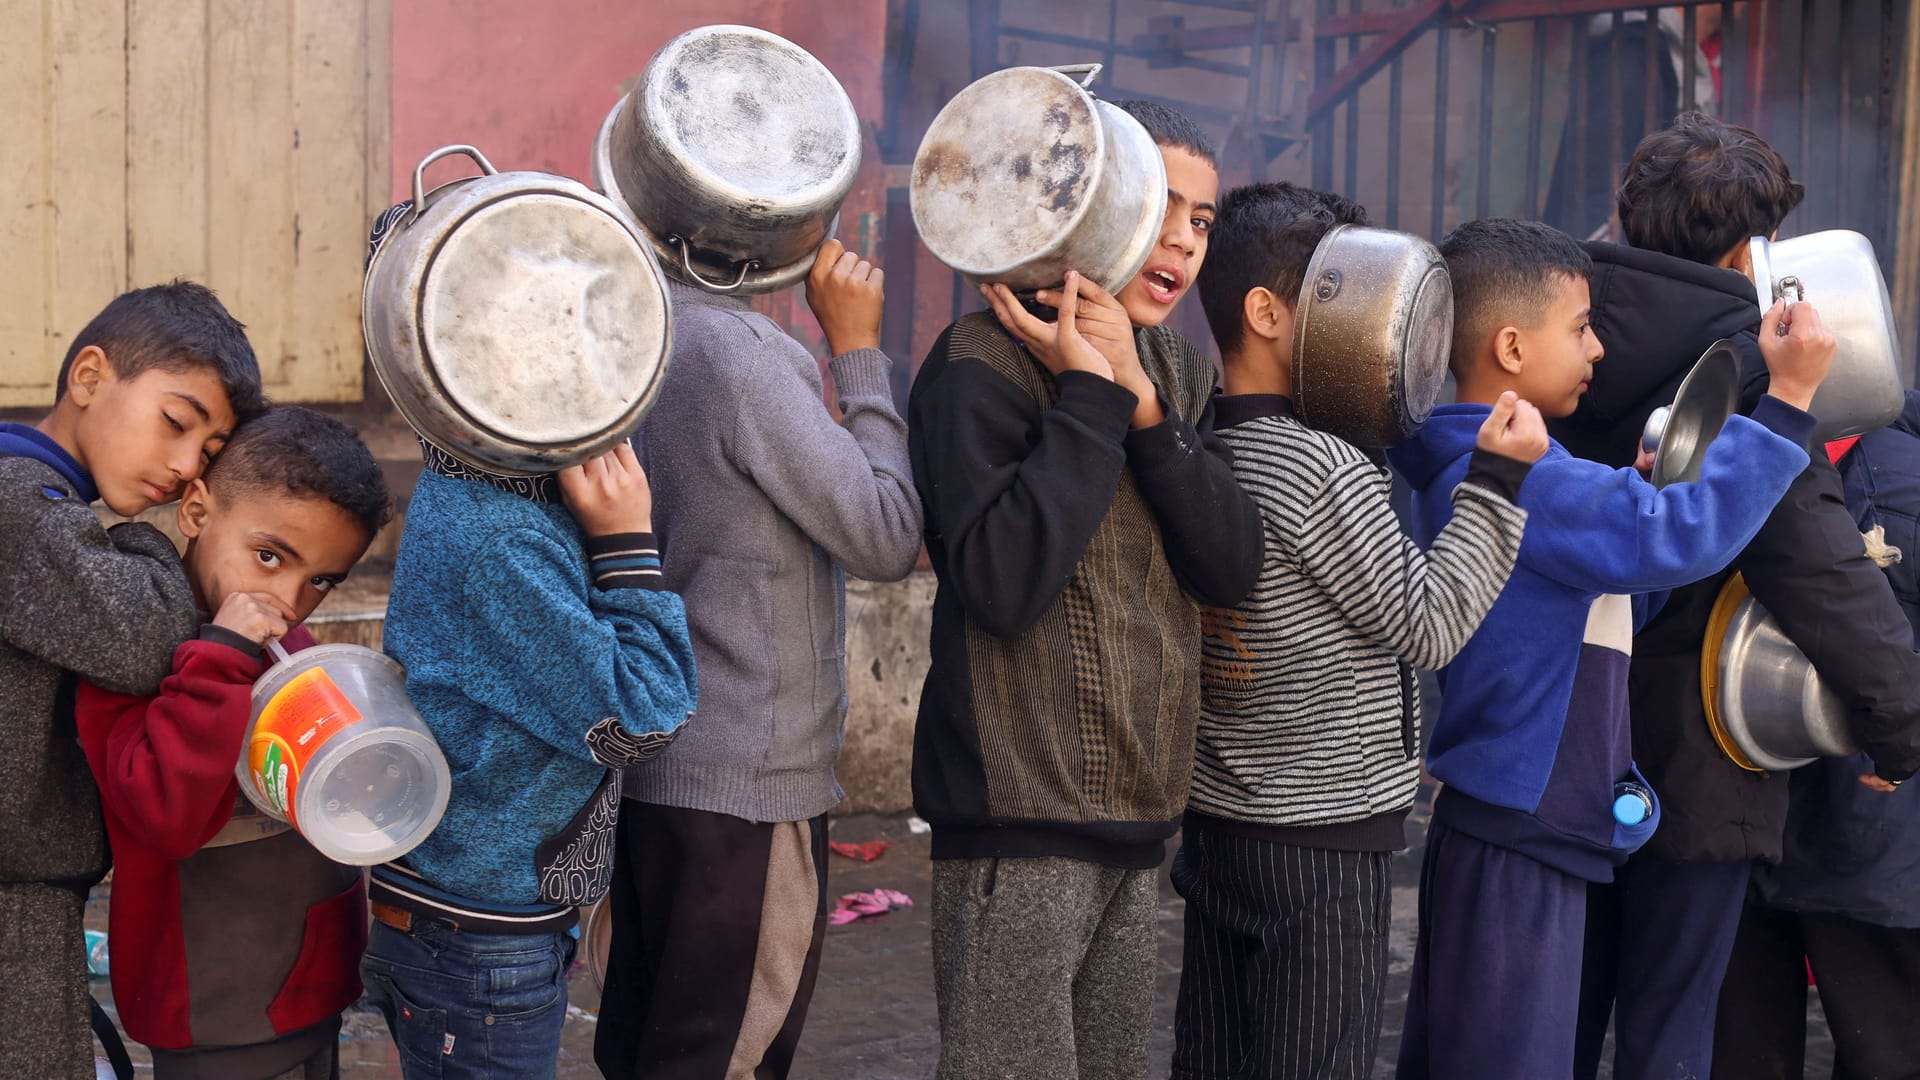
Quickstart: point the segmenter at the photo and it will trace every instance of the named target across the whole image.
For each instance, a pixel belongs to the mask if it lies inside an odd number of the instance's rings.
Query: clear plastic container
[[[397,859],[417,846],[438,824],[450,795],[450,774],[444,758],[420,716],[407,699],[403,668],[381,653],[352,644],[325,644],[288,657],[276,642],[271,647],[280,660],[257,680],[252,691],[253,717],[236,771],[242,791],[262,812],[293,825],[322,855],[347,865],[372,865]]]

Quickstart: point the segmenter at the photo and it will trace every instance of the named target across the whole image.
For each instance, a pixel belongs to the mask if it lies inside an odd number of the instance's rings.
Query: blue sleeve
[[[471,699],[495,710],[557,750],[585,760],[597,760],[587,736],[610,717],[627,733],[656,740],[679,729],[696,705],[695,663],[683,602],[677,594],[644,588],[591,586],[584,552],[560,539],[527,528],[504,531],[485,547],[467,570],[463,600],[470,625],[486,639],[468,642],[464,690]]]
[[[1519,561],[1546,577],[1595,594],[1629,594],[1671,589],[1703,579],[1723,569],[1751,540],[1793,480],[1809,461],[1804,446],[1814,418],[1769,396],[1756,407],[1753,419],[1732,416],[1704,454],[1700,481],[1655,488],[1631,468],[1613,469],[1555,451],[1537,465],[1520,500],[1531,516]]]

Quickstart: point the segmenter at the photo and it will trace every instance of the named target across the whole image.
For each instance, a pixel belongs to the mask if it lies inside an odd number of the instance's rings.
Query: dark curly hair
[[[1592,267],[1590,256],[1572,237],[1544,223],[1500,218],[1488,218],[1462,223],[1438,245],[1451,277],[1454,301],[1454,362],[1470,357],[1501,326],[1535,326],[1554,301],[1557,285],[1567,277],[1586,282]]]
[[[1650,134],[1639,143],[1627,167],[1616,201],[1623,234],[1630,245],[1699,263],[1714,264],[1749,237],[1772,235],[1804,196],[1804,186],[1792,178],[1785,159],[1754,131],[1695,111],[1680,114],[1668,128]]]
[[[115,375],[128,380],[154,368],[177,373],[205,367],[219,378],[239,423],[255,417],[267,408],[257,361],[242,325],[231,315],[211,290],[195,282],[176,280],[170,283],[133,290],[116,297],[74,337],[58,373],[56,400],[64,396],[73,361],[88,346],[100,347]]]
[[[1307,268],[1320,241],[1335,226],[1345,224],[1368,225],[1366,208],[1343,196],[1299,187],[1285,181],[1253,184],[1232,189],[1222,199],[1209,235],[1209,250],[1196,281],[1207,322],[1223,355],[1239,346],[1244,331],[1242,314],[1246,295],[1257,286],[1269,289],[1291,308],[1295,305]]]
[[[208,468],[204,479],[222,497],[264,493],[324,498],[344,510],[365,528],[370,539],[392,518],[393,504],[383,473],[370,451],[351,428],[336,419],[297,406],[280,406],[242,424]]]

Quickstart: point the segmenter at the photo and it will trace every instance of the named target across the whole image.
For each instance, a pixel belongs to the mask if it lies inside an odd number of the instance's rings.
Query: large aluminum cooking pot
[[[1453,332],[1452,281],[1441,256],[1430,242],[1403,232],[1341,224],[1321,239],[1309,264],[1296,305],[1292,356],[1294,398],[1303,422],[1359,446],[1381,448],[1395,445],[1413,434],[1428,419],[1446,379]]]
[[[604,118],[593,147],[592,175],[595,185],[628,209],[669,273],[687,283],[716,292],[765,293],[790,286],[807,275],[819,245],[831,234],[861,161],[861,130],[852,103],[832,73],[810,53],[776,34],[746,26],[716,25],[691,30],[669,41],[649,62],[636,87]]]
[[[1743,370],[1742,354],[1730,339],[1721,339],[1708,348],[1682,382],[1670,407],[1657,408],[1650,416],[1642,437],[1642,446],[1655,451],[1650,480],[1657,487],[1698,480],[1706,449],[1740,407]]]
[[[1100,65],[1069,68],[1016,67],[992,73],[964,88],[936,115],[916,153],[909,188],[912,217],[923,242],[936,258],[975,283],[1000,282],[1018,292],[1058,286],[1071,269],[1116,294],[1141,270],[1157,242],[1167,209],[1167,181],[1160,151],[1143,127],[1119,108],[1094,98],[1068,71],[1090,83]]]
[[[1858,751],[1848,727],[1846,709],[1838,695],[1821,680],[1809,661],[1751,596],[1739,574],[1726,584],[1712,612],[1702,653],[1702,693],[1708,721],[1715,741],[1734,763],[1751,771],[1786,771],[1806,765],[1823,756],[1847,756]]]
[[[472,146],[443,147],[424,158],[414,172],[412,202],[372,256],[362,292],[363,329],[372,367],[403,417],[425,439],[477,468],[518,476],[551,472],[604,453],[633,433],[656,397],[672,343],[666,282],[648,246],[610,201],[568,178],[537,172],[499,172]],[[448,155],[468,155],[484,173],[424,192],[426,166]]]
[[[1814,440],[1823,442],[1882,428],[1898,416],[1904,405],[1904,388],[1913,382],[1912,360],[1900,351],[1888,292],[1870,241],[1858,232],[1830,230],[1779,241],[1754,236],[1748,246],[1759,303],[1763,311],[1782,296],[1811,301],[1839,344],[1831,371],[1816,392],[1810,410],[1817,419]]]

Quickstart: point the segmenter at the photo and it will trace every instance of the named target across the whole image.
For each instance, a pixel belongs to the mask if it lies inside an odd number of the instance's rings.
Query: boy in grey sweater
[[[825,813],[844,797],[833,773],[846,711],[844,573],[882,582],[904,578],[918,559],[922,518],[908,460],[905,426],[891,400],[888,357],[878,348],[883,273],[830,238],[821,248],[807,282],[807,299],[825,334],[841,416],[838,421],[823,403],[819,364],[805,347],[744,301],[673,283],[675,345],[668,375],[641,437],[668,587],[685,598],[702,688],[699,710],[666,753],[626,775],[613,892],[614,932],[594,1057],[607,1076],[785,1074],[798,1042],[825,927]]]
[[[188,582],[171,542],[146,523],[104,528],[90,505],[97,500],[124,517],[173,500],[219,450],[237,422],[261,409],[260,373],[242,328],[204,286],[177,282],[130,292],[114,300],[76,336],[59,372],[54,409],[36,425],[0,423],[0,535],[8,541],[0,571],[0,873],[0,1077],[91,1078],[94,1074],[82,925],[85,896],[107,869],[107,848],[96,786],[78,740],[73,713],[74,677],[123,693],[152,695],[169,672],[174,648],[196,634],[199,620]]]

